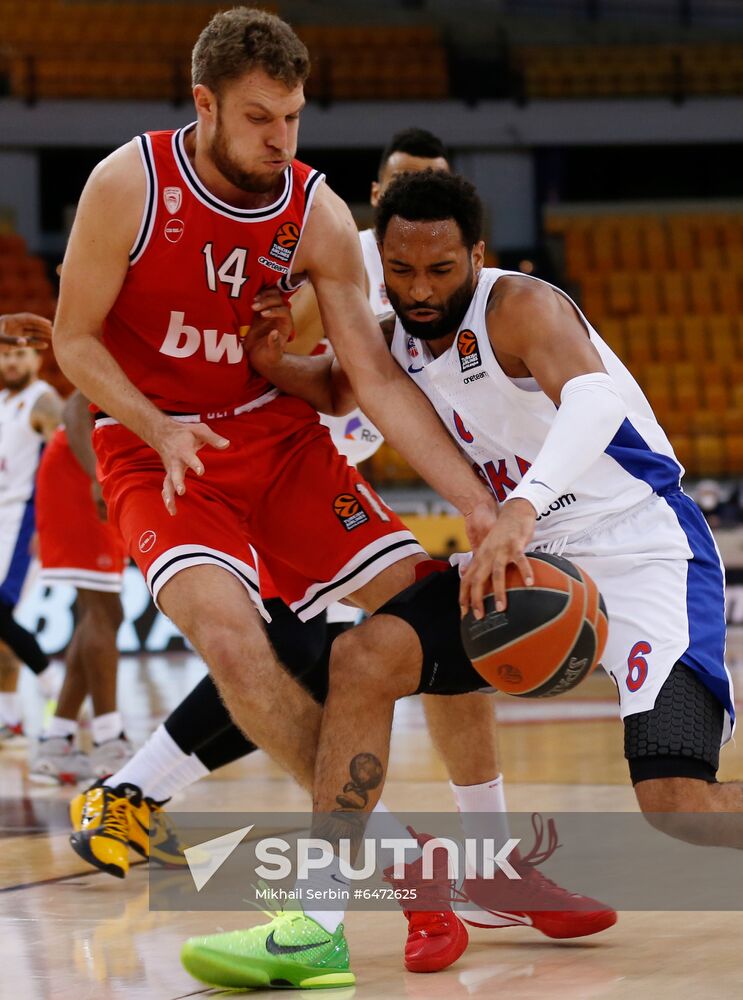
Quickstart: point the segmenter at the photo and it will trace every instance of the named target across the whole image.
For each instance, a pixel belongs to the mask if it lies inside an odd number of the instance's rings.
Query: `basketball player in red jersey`
[[[37,480],[36,517],[42,583],[65,584],[76,588],[76,626],[66,654],[66,673],[54,716],[47,720],[30,758],[29,780],[46,783],[70,783],[116,772],[135,752],[125,736],[122,718],[116,707],[116,684],[118,661],[116,638],[124,614],[120,598],[127,555],[121,539],[108,521],[96,477],[96,463],[91,444],[91,417],[86,399],[77,391],[64,402],[63,425],[57,429],[42,457]],[[72,745],[78,730],[77,714],[88,694],[93,705],[92,734],[94,748],[90,756]]]
[[[261,607],[253,550],[257,551],[282,597],[303,621],[345,596],[370,612],[414,581],[415,565],[426,557],[418,543],[357,473],[339,458],[315,412],[299,399],[283,396],[247,365],[242,342],[272,321],[258,293],[268,286],[290,293],[306,274],[315,287],[326,332],[365,412],[403,456],[466,516],[473,545],[495,522],[491,496],[447,435],[424,398],[392,362],[367,303],[358,238],[349,211],[312,169],[294,159],[308,60],[306,49],[278,17],[239,7],[212,19],[194,48],[193,73],[197,123],[173,133],[149,133],[120,148],[97,167],[83,192],[64,263],[54,342],[64,372],[98,408],[94,438],[107,506],[158,603],[206,660],[237,723],[307,788],[312,783],[320,710],[307,692],[281,669],[266,640],[253,604]],[[129,807],[127,798],[103,786],[90,793],[83,825],[113,838]],[[342,955],[345,939],[329,913],[302,915],[311,936],[324,929],[323,949]]]

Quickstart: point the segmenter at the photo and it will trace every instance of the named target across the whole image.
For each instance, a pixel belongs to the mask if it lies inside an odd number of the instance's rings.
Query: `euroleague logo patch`
[[[275,234],[272,247],[269,255],[281,261],[286,262],[290,260],[299,239],[300,233],[300,228],[296,223],[288,222],[281,225]]]
[[[150,551],[155,544],[157,537],[155,532],[151,530],[144,531],[139,539],[138,545],[140,552],[144,554]]]
[[[456,345],[459,357],[461,371],[466,372],[481,365],[481,359],[475,334],[470,330],[461,330],[457,338]]]
[[[364,508],[360,502],[353,494],[347,493],[343,493],[336,496],[333,502],[333,510],[346,531],[350,531],[368,522],[369,518]]]

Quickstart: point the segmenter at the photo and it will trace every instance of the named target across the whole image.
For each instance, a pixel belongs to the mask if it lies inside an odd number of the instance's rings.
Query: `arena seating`
[[[549,99],[654,96],[694,96],[740,94],[743,90],[743,46],[739,43],[720,44],[693,43],[689,44],[605,44],[516,46],[512,51],[512,68],[519,81],[523,97]]]
[[[28,99],[65,98],[186,100],[190,92],[190,53],[193,42],[211,15],[226,5],[218,3],[137,2],[133,0],[90,2],[66,2],[62,0],[0,0],[3,50],[11,94]],[[326,100],[357,99],[436,99],[448,95],[448,75],[446,54],[437,29],[430,26],[297,26],[297,31],[309,47],[314,67],[307,89],[308,96]]]
[[[582,305],[593,324],[639,379],[689,475],[739,475],[743,468],[743,213],[676,213],[667,214],[551,215],[546,219],[546,232],[563,240],[565,274],[578,287]]]

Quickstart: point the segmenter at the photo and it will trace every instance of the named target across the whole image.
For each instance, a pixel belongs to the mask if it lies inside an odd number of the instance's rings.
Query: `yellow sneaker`
[[[76,796],[70,805],[70,814],[74,831],[70,837],[71,846],[81,858],[101,870],[123,879],[129,870],[128,848],[130,843],[131,813],[142,806],[142,793],[136,786],[125,784],[110,788],[100,780],[80,796]],[[143,839],[146,844],[146,833]]]

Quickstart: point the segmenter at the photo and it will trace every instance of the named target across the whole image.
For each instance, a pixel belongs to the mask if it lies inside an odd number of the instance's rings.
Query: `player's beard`
[[[427,321],[417,321],[408,317],[401,299],[391,289],[387,288],[388,298],[404,329],[412,337],[425,341],[440,339],[456,332],[468,310],[473,294],[473,270],[470,262],[467,278],[452,294],[443,305],[422,304],[407,306],[411,309],[417,308],[436,309],[440,313],[438,319]]]
[[[32,373],[27,373],[13,377],[0,376],[0,388],[6,388],[14,392],[18,392],[22,391],[28,387],[32,380]]]
[[[221,114],[218,110],[215,132],[209,150],[209,155],[214,164],[223,176],[233,185],[243,191],[251,193],[268,193],[276,186],[280,178],[275,174],[264,173],[260,174],[243,169],[231,154],[226,132],[223,126]]]

